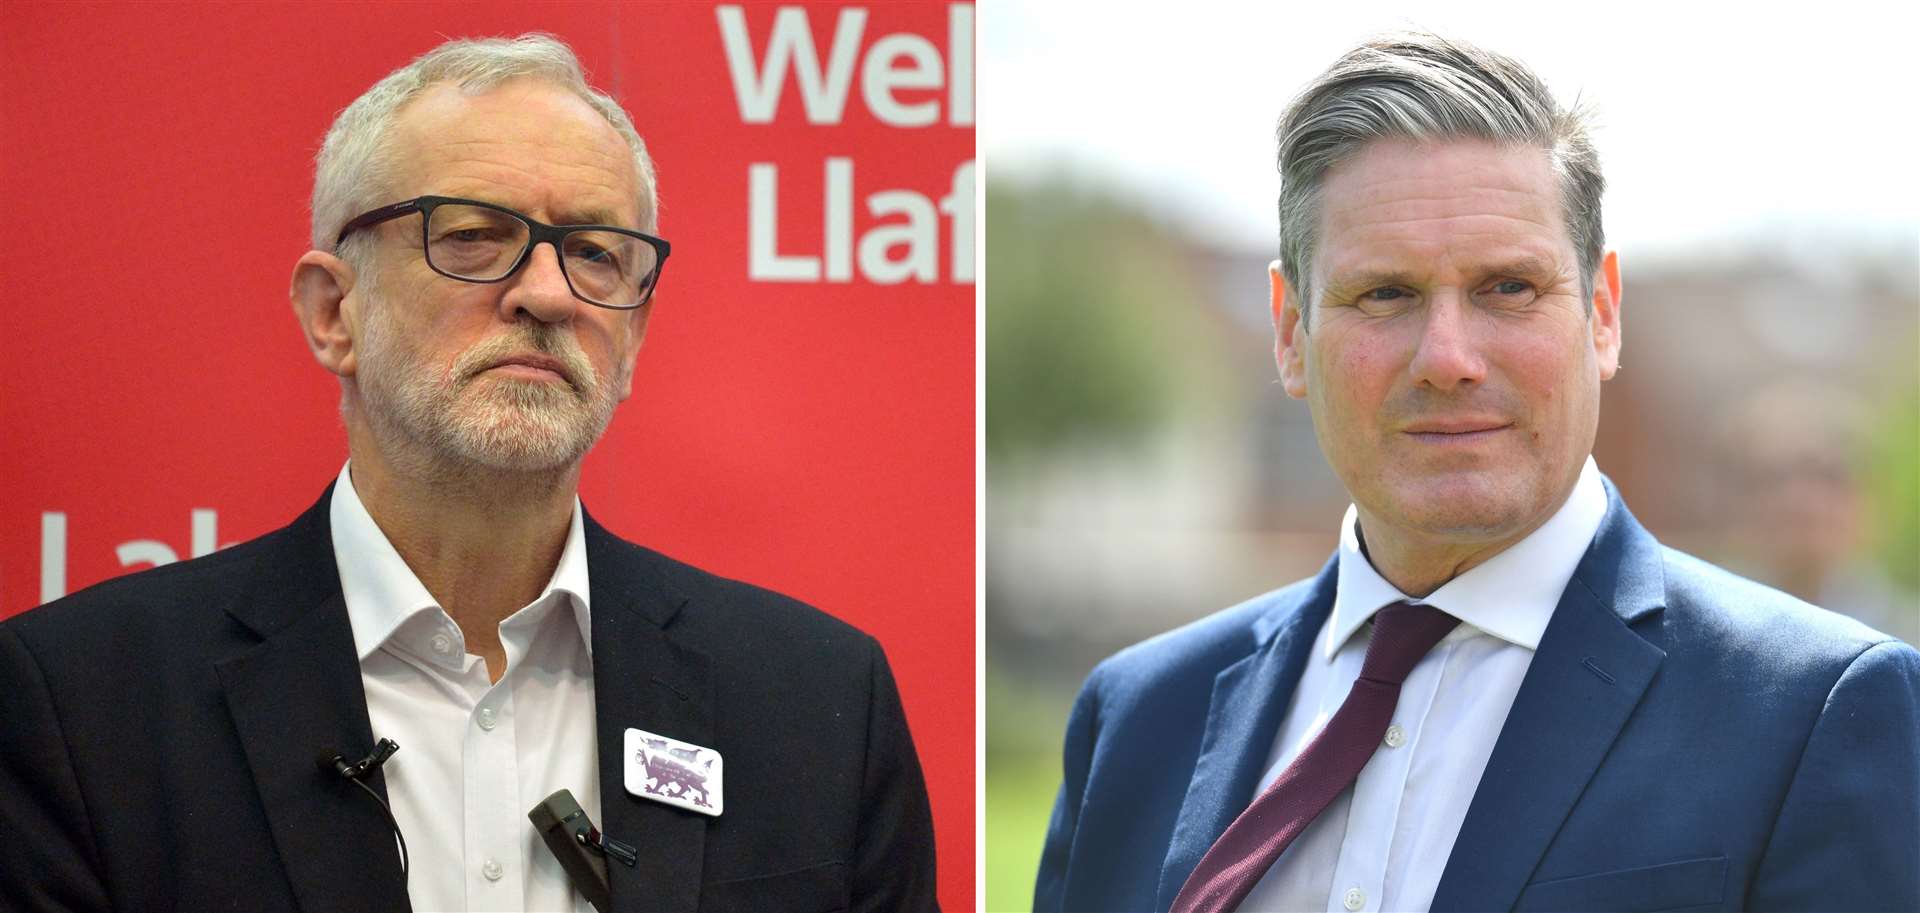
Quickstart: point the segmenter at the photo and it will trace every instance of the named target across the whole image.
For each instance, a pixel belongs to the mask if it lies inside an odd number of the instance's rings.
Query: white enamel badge
[[[633,795],[713,816],[721,815],[723,806],[723,759],[717,751],[629,727],[624,733],[624,787]]]

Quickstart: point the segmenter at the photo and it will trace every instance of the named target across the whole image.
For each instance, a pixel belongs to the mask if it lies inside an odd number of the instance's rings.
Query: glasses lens
[[[483,281],[497,280],[510,271],[527,247],[530,230],[525,222],[507,213],[488,208],[461,204],[442,204],[431,211],[426,228],[428,263],[437,270],[459,277]]]
[[[579,230],[566,235],[562,243],[566,273],[577,293],[595,303],[615,307],[636,307],[645,300],[656,275],[658,255],[653,245],[640,238],[616,232],[597,230]]]

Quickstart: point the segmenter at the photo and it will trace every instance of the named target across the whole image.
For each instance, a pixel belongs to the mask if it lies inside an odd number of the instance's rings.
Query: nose
[[[527,255],[527,261],[504,283],[507,287],[499,300],[500,316],[509,322],[517,321],[522,312],[543,323],[561,323],[572,319],[584,303],[574,296],[563,273],[557,250],[552,243],[536,243]]]
[[[1486,363],[1482,356],[1471,307],[1460,295],[1449,291],[1435,293],[1425,312],[1425,319],[1409,369],[1416,384],[1443,391],[1450,391],[1463,384],[1477,384],[1485,379]]]

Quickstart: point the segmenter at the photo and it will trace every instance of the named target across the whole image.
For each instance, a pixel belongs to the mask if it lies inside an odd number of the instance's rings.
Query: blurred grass
[[[1009,670],[1018,667],[994,662],[990,655],[987,667],[987,737],[985,819],[985,859],[986,890],[982,908],[989,913],[1026,913],[1031,910],[1034,880],[1061,775],[1060,754],[1066,717],[1077,683],[1048,682]]]
[[[1008,753],[988,758],[986,808],[986,889],[984,909],[990,913],[1026,913],[1031,910],[1034,879],[1060,777],[1059,760],[1054,756],[1025,753]]]
[[[1875,506],[1875,532],[1882,569],[1910,593],[1920,589],[1920,390],[1909,390],[1906,394],[1889,397],[1871,445],[1870,469],[1867,487],[1869,503]]]

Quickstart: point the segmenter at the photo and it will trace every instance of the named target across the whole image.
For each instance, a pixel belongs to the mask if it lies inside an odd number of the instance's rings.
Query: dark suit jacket
[[[315,763],[322,746],[359,757],[373,742],[355,649],[337,575],[325,496],[289,527],[210,556],[108,581],[0,625],[0,910],[401,910],[408,906],[391,831],[375,802]],[[588,517],[584,533],[594,603],[591,621],[603,831],[639,848],[637,867],[610,864],[613,905],[621,911],[934,909],[934,835],[924,785],[896,689],[880,646],[870,636],[789,598],[708,574],[617,538]],[[725,757],[725,814],[716,818],[633,797],[622,788],[623,732],[630,726],[716,749]]]
[[[1433,910],[1920,910],[1920,655],[1910,646],[1659,545],[1632,517],[1609,482],[1607,515],[1556,608],[1490,757],[1438,886]],[[1071,715],[1065,746],[1065,776],[1044,851],[1036,894],[1037,910],[1164,911],[1210,845],[1249,803],[1311,646],[1332,608],[1337,575],[1332,561],[1318,576],[1123,651],[1092,672]]]

